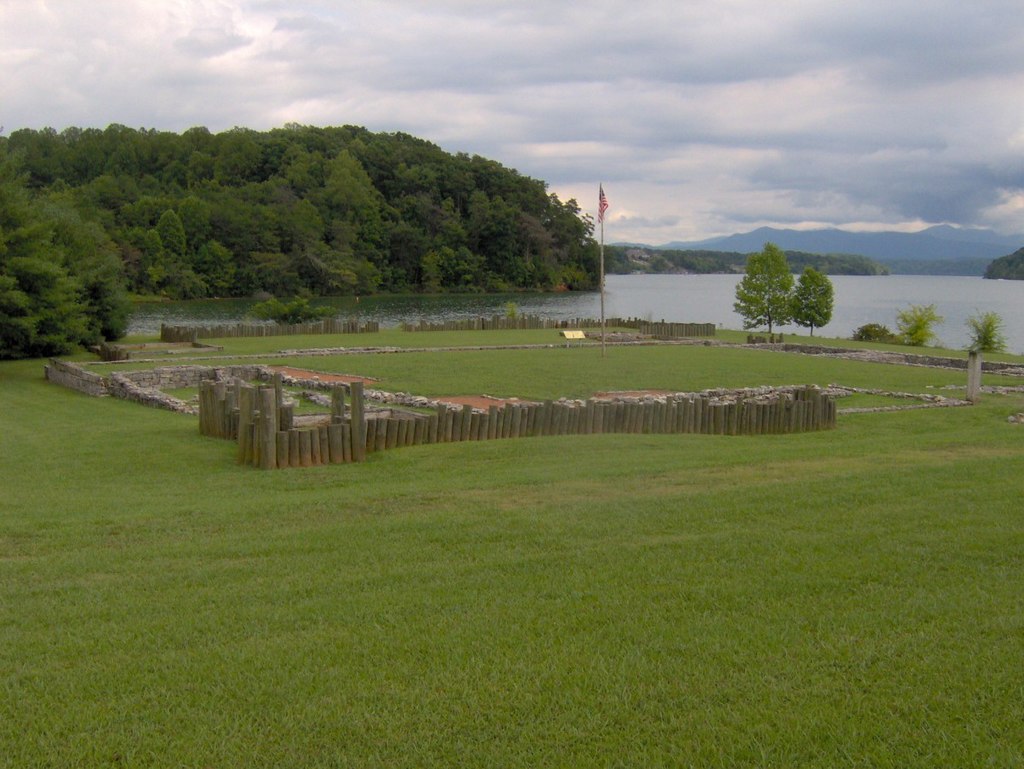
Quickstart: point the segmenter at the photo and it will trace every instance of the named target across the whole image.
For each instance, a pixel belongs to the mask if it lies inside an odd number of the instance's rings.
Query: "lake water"
[[[1010,352],[1024,353],[1024,281],[992,281],[978,277],[893,275],[887,276],[831,276],[836,295],[832,323],[814,333],[824,336],[849,337],[855,329],[867,323],[881,323],[895,330],[897,312],[910,306],[934,304],[944,321],[935,327],[942,347],[963,348],[969,343],[965,319],[980,312],[994,311],[1002,317]],[[379,321],[385,327],[411,322],[505,314],[507,302],[515,302],[519,313],[562,319],[600,317],[600,295],[596,292],[553,294],[468,295],[347,297],[314,300],[314,304],[332,306],[339,316]],[[722,328],[742,329],[742,318],[732,310],[740,275],[608,275],[606,282],[606,317],[636,317],[654,320],[713,323]],[[139,307],[132,318],[129,334],[158,334],[160,324],[227,323],[240,321],[253,302],[249,300],[208,300],[146,304]],[[808,332],[795,326],[783,326],[781,332]]]

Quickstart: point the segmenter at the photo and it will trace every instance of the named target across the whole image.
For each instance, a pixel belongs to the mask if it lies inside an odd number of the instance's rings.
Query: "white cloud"
[[[289,122],[364,125],[373,130],[401,130],[438,142],[448,150],[479,153],[549,182],[552,190],[592,211],[597,182],[603,181],[614,203],[607,222],[616,239],[656,242],[722,234],[759,224],[903,228],[942,221],[1024,230],[1019,207],[1024,181],[1021,157],[1024,116],[1018,95],[1024,90],[1024,21],[1015,1],[873,0],[842,4],[785,0],[768,5],[752,0],[647,1],[627,10],[612,2],[479,2],[456,0],[338,3],[325,0],[50,0],[10,0],[0,6],[0,67],[0,122],[8,132],[23,127],[104,126],[113,122],[178,131],[199,124],[215,131],[241,125],[263,130]]]

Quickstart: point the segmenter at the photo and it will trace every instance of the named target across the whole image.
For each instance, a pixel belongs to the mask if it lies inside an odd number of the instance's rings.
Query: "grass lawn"
[[[620,766],[881,767],[1019,766],[1024,763],[1024,430],[1006,418],[1024,409],[1024,395],[985,396],[978,407],[844,416],[834,432],[760,437],[615,435],[435,445],[377,454],[364,464],[268,472],[237,466],[232,444],[199,436],[195,418],[65,391],[42,380],[42,361],[0,363],[0,747],[0,767]],[[914,391],[963,382],[966,374],[754,351],[690,347],[609,349],[547,349],[311,358],[310,368],[381,376],[389,388],[432,394],[465,392],[547,397],[640,387],[677,389],[814,382]]]

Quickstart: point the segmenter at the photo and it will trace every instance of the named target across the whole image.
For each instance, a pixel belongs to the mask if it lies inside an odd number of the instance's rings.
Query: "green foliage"
[[[56,197],[50,200],[30,196],[11,161],[0,155],[0,358],[35,357],[67,353],[78,345],[117,337],[123,333],[127,317],[127,301],[110,244],[99,228],[80,219],[76,212]]]
[[[993,260],[985,270],[984,277],[991,279],[1024,280],[1024,247],[1009,255]]]
[[[275,297],[253,306],[250,311],[256,318],[273,321],[284,324],[297,324],[319,319],[330,316],[332,312],[329,307],[313,307],[306,297],[297,297],[288,302],[283,302]]]
[[[1003,321],[1000,315],[994,312],[983,312],[970,317],[966,321],[971,341],[967,348],[985,352],[1004,352],[1007,347],[1007,342],[1003,328]]]
[[[46,193],[64,189],[84,220],[97,223],[121,257],[123,274],[133,292],[177,298],[306,292],[313,295],[365,294],[380,291],[476,291],[523,288],[591,288],[597,283],[597,251],[591,224],[573,200],[561,202],[544,184],[484,158],[446,153],[433,144],[404,134],[378,134],[353,126],[325,128],[292,126],[263,133],[240,128],[214,135],[201,127],[177,134],[110,126],[107,130],[16,131],[4,142],[21,156],[31,189]]]
[[[827,325],[832,317],[834,302],[834,290],[831,281],[823,274],[809,266],[804,268],[792,296],[792,321],[798,325],[809,328],[812,337],[815,328]]]
[[[934,305],[913,305],[908,308],[897,313],[897,329],[903,343],[912,346],[924,346],[935,339],[934,325],[942,322],[943,318],[939,316]]]
[[[851,338],[856,341],[888,343],[891,344],[898,344],[900,340],[889,328],[884,325],[876,323],[870,323],[862,326],[855,330]]]
[[[775,244],[766,243],[763,252],[749,255],[745,276],[737,286],[734,310],[744,318],[744,328],[749,329],[766,325],[771,334],[775,325],[783,325],[791,319],[792,307],[791,292],[795,283],[784,254]]]

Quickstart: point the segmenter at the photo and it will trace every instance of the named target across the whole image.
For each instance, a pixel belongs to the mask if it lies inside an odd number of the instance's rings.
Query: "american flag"
[[[603,222],[605,212],[608,208],[609,204],[603,189],[603,185],[599,185],[599,190],[598,223]]]

